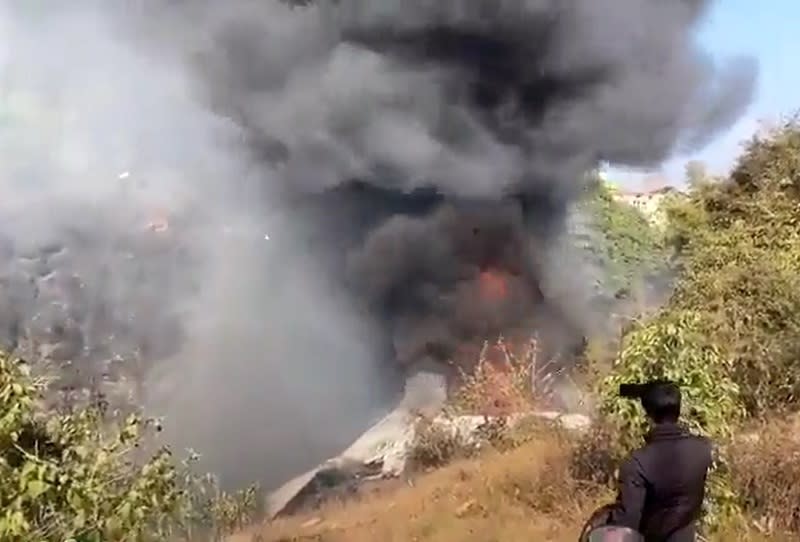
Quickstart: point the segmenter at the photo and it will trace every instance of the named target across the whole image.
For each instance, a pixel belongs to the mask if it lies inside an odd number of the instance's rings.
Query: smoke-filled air
[[[385,410],[415,367],[459,365],[461,351],[496,335],[537,331],[557,349],[579,343],[599,316],[589,309],[585,277],[561,245],[565,223],[591,172],[600,162],[637,167],[653,167],[677,152],[695,149],[736,121],[751,99],[756,67],[745,59],[716,65],[698,47],[694,32],[710,1],[598,0],[343,0],[305,5],[247,0],[56,2],[4,0],[0,5],[0,257],[0,337],[7,347],[61,367],[61,390],[100,389],[107,395],[132,392],[121,380],[136,381],[137,400],[165,419],[167,434],[177,447],[197,449],[228,485],[258,479],[270,487],[338,452]]]

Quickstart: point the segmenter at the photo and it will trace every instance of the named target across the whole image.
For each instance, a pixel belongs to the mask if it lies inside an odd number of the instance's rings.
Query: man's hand
[[[612,514],[611,521],[613,525],[623,526],[635,530],[640,528],[641,519],[646,493],[645,479],[639,462],[634,457],[630,457],[620,468],[619,477],[619,490],[617,506]]]

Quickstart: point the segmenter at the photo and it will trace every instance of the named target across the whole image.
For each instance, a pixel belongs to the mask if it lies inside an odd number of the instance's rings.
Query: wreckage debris
[[[267,512],[270,519],[315,509],[327,502],[356,497],[374,483],[394,479],[402,480],[408,469],[408,461],[415,435],[415,429],[418,418],[401,406],[368,431],[352,446],[339,456],[288,482],[267,497]],[[457,416],[440,415],[432,419],[432,423],[460,437],[466,442],[480,443],[481,429],[496,420],[492,417],[471,415]],[[533,412],[503,418],[509,428],[532,418],[552,422],[569,431],[581,432],[587,430],[591,424],[590,418],[581,414],[567,414],[556,412]]]

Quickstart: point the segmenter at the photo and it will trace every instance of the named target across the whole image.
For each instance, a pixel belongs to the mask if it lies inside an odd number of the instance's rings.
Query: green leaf
[[[32,500],[36,499],[42,495],[47,492],[50,487],[49,483],[39,480],[33,480],[27,483],[26,493],[27,497]]]

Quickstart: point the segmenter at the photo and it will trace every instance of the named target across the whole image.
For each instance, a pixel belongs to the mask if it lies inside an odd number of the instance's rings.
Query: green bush
[[[754,506],[753,490],[733,485],[750,476],[731,455],[732,435],[748,417],[761,416],[776,410],[796,410],[800,396],[800,259],[800,123],[793,119],[771,133],[752,139],[728,180],[694,187],[689,198],[670,202],[665,209],[667,217],[666,242],[674,253],[678,275],[673,296],[658,315],[626,332],[610,373],[599,383],[601,442],[596,438],[581,449],[581,458],[590,470],[621,457],[640,443],[647,424],[639,403],[618,398],[618,387],[621,382],[666,378],[681,382],[685,400],[685,420],[694,431],[710,436],[718,445],[714,468],[709,480],[707,525],[716,528],[742,510],[758,515],[767,510],[762,502]],[[607,450],[610,434],[621,439]],[[760,470],[774,477],[777,471]],[[757,495],[771,494],[765,487]]]
[[[796,407],[800,396],[800,372],[797,363],[800,355],[800,239],[800,126],[792,121],[774,132],[751,142],[728,181],[697,190],[690,201],[671,210],[673,244],[681,250],[682,274],[670,305],[670,310],[692,310],[702,312],[708,323],[709,340],[718,345],[733,362],[731,369],[749,413],[759,415],[771,410]]]
[[[160,541],[185,538],[198,530],[205,536],[215,538],[239,526],[244,517],[256,512],[254,490],[231,496],[217,491],[212,479],[194,477],[186,464],[176,465],[167,449],[163,448],[146,457],[144,450],[148,431],[158,427],[132,415],[122,425],[109,427],[95,410],[85,410],[69,415],[55,415],[41,410],[40,383],[30,379],[26,364],[0,355],[0,540],[11,542],[97,542],[113,540]]]
[[[650,224],[645,216],[632,206],[615,200],[609,187],[603,181],[591,184],[583,202],[583,209],[590,218],[593,231],[599,233],[599,238],[590,240],[587,247],[605,272],[608,288],[612,291],[629,288],[638,280],[662,269],[666,261],[662,233]]]
[[[720,350],[706,339],[704,323],[701,314],[690,312],[665,312],[626,335],[612,371],[600,384],[600,410],[616,427],[624,437],[623,446],[629,448],[640,442],[646,430],[647,422],[639,402],[621,398],[618,394],[619,384],[627,382],[642,382],[654,379],[669,379],[680,383],[684,399],[684,420],[691,429],[714,438],[728,438],[734,425],[743,413],[739,400],[739,388],[729,376],[731,362],[722,356]]]
[[[709,436],[720,446],[709,481],[706,522],[711,529],[716,528],[729,517],[739,513],[736,496],[731,486],[724,446],[744,413],[738,387],[729,375],[730,363],[715,345],[707,340],[704,319],[699,313],[675,311],[663,313],[626,335],[613,370],[599,385],[601,425],[613,432],[617,439],[611,447],[610,455],[618,460],[642,443],[648,424],[640,403],[618,396],[619,384],[627,382],[643,382],[655,379],[669,379],[680,383],[683,396],[683,420],[693,432]]]

